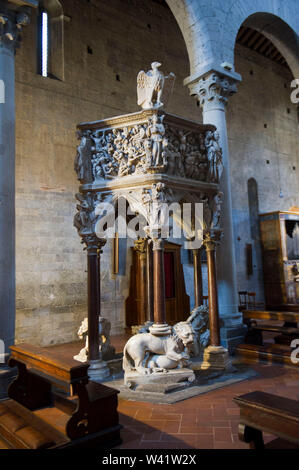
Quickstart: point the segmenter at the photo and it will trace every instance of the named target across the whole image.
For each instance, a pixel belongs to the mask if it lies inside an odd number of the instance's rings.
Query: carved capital
[[[219,245],[221,239],[223,235],[223,234],[222,230],[218,229],[220,230],[211,230],[204,233],[204,235],[203,244],[207,252],[210,251],[215,251],[217,245]]]
[[[104,239],[100,239],[95,235],[83,235],[82,237],[82,241],[86,246],[85,248],[89,254],[93,255],[91,254],[97,255],[102,252],[102,247],[106,244],[106,240]]]
[[[164,239],[162,238],[152,238],[153,247],[153,251],[163,250],[164,248]]]
[[[207,111],[216,108],[225,109],[227,103],[230,96],[237,92],[236,80],[230,77],[226,76],[214,71],[213,71],[208,75],[204,76],[197,81],[192,83],[189,85],[190,93],[197,96],[201,107],[203,111]]]
[[[77,212],[74,217],[74,221],[73,224],[76,228],[80,237],[82,237],[82,242],[86,243],[85,240],[89,240],[89,237],[97,237],[96,232],[96,227],[97,223],[102,217],[106,215],[109,210],[110,204],[112,197],[111,193],[110,195],[88,191],[85,193],[77,193],[76,198],[78,202],[76,208],[77,208]]]
[[[140,253],[141,254],[146,254],[147,250],[148,240],[147,238],[140,238],[136,240],[135,239],[134,246],[134,250]]]
[[[21,34],[22,28],[30,23],[29,9],[24,7],[18,10],[11,9],[8,4],[4,5],[0,2],[0,49],[5,48],[9,50],[14,53],[16,49],[20,46],[21,38]]]

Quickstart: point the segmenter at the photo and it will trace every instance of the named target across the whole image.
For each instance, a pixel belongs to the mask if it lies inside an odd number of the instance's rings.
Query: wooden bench
[[[117,445],[121,442],[120,435],[121,428],[117,411],[117,390],[88,380],[87,373],[88,364],[75,361],[72,357],[64,357],[50,348],[40,348],[26,343],[11,347],[12,353],[8,365],[18,368],[18,376],[10,385],[8,389],[9,399],[0,402],[0,441],[7,443],[7,448],[27,448],[31,449],[46,448],[84,448],[94,446],[101,448],[107,448]]]
[[[299,321],[299,313],[295,312],[281,311],[270,311],[248,310],[243,310],[243,322],[247,325],[248,329],[245,339],[245,344],[250,344],[263,345],[263,337],[262,332],[264,331],[278,333],[280,334],[275,338],[275,342],[289,345],[293,339],[299,338],[299,328],[296,326]],[[272,323],[264,322],[268,320]],[[284,322],[282,325],[278,323]]]
[[[259,391],[256,391],[234,398],[235,403],[239,406],[240,410],[239,435],[240,440],[250,444],[250,448],[257,449],[264,449],[263,432],[269,433],[283,440],[299,446],[299,402],[294,400]]]

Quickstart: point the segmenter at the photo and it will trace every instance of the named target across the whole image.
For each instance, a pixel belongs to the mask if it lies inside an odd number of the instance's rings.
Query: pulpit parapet
[[[90,189],[94,187],[129,184],[131,179],[142,180],[151,179],[153,175],[162,175],[170,181],[177,179],[192,182],[201,183],[218,184],[222,171],[222,154],[218,139],[218,134],[215,127],[211,125],[203,125],[168,113],[160,110],[152,109],[88,123],[82,123],[77,126],[80,141],[75,162],[75,168],[78,178],[84,189]]]

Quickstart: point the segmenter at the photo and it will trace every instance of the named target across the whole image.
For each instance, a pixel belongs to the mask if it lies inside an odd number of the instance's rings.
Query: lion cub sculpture
[[[123,368],[126,374],[135,371],[142,375],[158,372],[166,372],[171,369],[188,367],[190,355],[189,350],[194,340],[194,335],[192,327],[189,322],[180,322],[173,326],[171,334],[164,336],[155,336],[150,333],[142,333],[132,336],[128,341],[125,346],[123,354]]]

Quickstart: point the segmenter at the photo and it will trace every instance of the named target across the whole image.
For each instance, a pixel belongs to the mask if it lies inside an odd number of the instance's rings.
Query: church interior
[[[295,0],[240,0],[222,2],[213,0],[0,0],[0,376],[0,449],[299,449],[299,106],[299,3]]]

